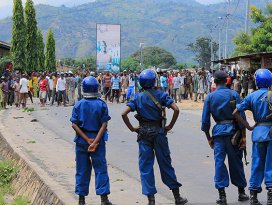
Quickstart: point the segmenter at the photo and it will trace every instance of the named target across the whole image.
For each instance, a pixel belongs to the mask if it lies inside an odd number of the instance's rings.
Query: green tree
[[[45,62],[45,68],[50,71],[55,71],[56,69],[56,65],[55,48],[55,42],[53,33],[51,29],[49,29],[47,36],[46,45]]]
[[[37,69],[37,60],[38,56],[37,43],[37,24],[35,10],[34,5],[32,0],[27,0],[25,6],[25,18],[26,38],[26,67],[28,71],[32,71]]]
[[[13,69],[16,70],[25,70],[26,68],[25,44],[25,26],[23,9],[22,2],[21,0],[14,0],[12,22],[12,33],[11,48],[11,52],[13,63]]]
[[[61,65],[75,67],[76,65],[76,60],[72,58],[63,58],[65,59],[61,59]]]
[[[211,39],[206,37],[198,37],[195,43],[191,43],[187,45],[187,49],[192,51],[195,55],[195,59],[199,64],[200,67],[210,68],[211,64]],[[214,59],[218,58],[216,54],[219,48],[218,44],[216,42],[212,42],[213,52]]]
[[[96,60],[94,56],[89,56],[89,57],[77,59],[71,58],[67,58],[61,59],[61,64],[62,66],[66,66],[74,68],[87,69],[94,71],[96,70]]]
[[[235,45],[235,51],[233,55],[234,56],[242,55],[254,52],[268,52],[272,51],[272,3],[268,3],[266,9],[263,11],[262,9],[258,9],[254,6],[251,6],[251,14],[250,14],[252,21],[258,25],[257,27],[251,29],[251,33],[248,35],[242,32],[236,35],[233,41]]]
[[[272,51],[272,3],[268,3],[266,8],[263,13],[261,9],[257,9],[253,6],[251,7],[252,13],[251,12],[251,17],[254,23],[260,24],[257,28],[253,29],[252,30],[252,44],[253,52],[268,52]]]
[[[251,39],[251,37],[244,32],[241,32],[236,35],[232,41],[233,41],[235,45],[236,45],[234,49],[234,53],[231,55],[233,56],[246,55],[244,54],[250,53],[252,52]]]
[[[37,70],[42,71],[44,70],[45,57],[44,52],[44,45],[43,36],[41,30],[38,30],[37,35]]]
[[[185,63],[179,63],[176,65],[176,69],[180,70],[188,68],[188,65]]]
[[[133,71],[140,70],[140,64],[139,60],[134,59],[136,58],[130,57],[128,58],[127,58],[123,60],[122,59],[121,66],[122,70],[131,70]]]
[[[94,56],[90,56],[90,57],[79,59],[78,58],[75,62],[75,66],[83,69],[87,68],[88,69],[94,71],[96,70],[96,60]]]
[[[158,47],[147,47],[143,49],[143,69],[155,66],[156,67],[164,68],[168,68],[174,65],[176,65],[177,62],[174,56],[168,51],[162,48]],[[132,55],[131,58],[132,58],[139,63],[140,61],[140,51],[138,51]]]

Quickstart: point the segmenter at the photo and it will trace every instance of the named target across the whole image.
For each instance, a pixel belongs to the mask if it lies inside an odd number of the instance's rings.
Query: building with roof
[[[221,67],[226,68],[232,69],[234,68],[237,70],[243,70],[248,71],[251,73],[255,72],[257,69],[262,68],[267,68],[272,70],[272,52],[258,52],[260,53],[255,53],[233,57],[230,58],[213,61],[215,63],[221,64]]]
[[[0,41],[0,58],[1,58],[9,54],[10,53],[11,45],[10,44],[6,42]]]

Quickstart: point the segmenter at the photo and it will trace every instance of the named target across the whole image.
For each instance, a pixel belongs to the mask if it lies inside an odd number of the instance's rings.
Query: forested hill
[[[215,25],[219,23],[224,28],[224,20],[219,21],[218,16],[224,17],[226,13],[227,7],[226,3],[216,4],[207,6],[200,4],[193,0],[113,0],[97,0],[97,1],[71,8],[65,7],[56,7],[45,5],[37,5],[36,9],[38,24],[45,36],[49,26],[53,29],[56,40],[57,58],[70,57],[83,57],[95,53],[96,27],[96,23],[116,23],[122,25],[122,57],[126,57],[139,49],[139,43],[144,42],[146,46],[157,46],[165,48],[171,52],[176,56],[178,61],[189,63],[193,61],[193,55],[190,51],[186,50],[186,45],[194,41],[198,36],[210,36],[210,25]],[[232,4],[231,10],[232,16],[230,22],[230,35],[229,48],[232,48],[231,39],[235,33],[244,28],[245,5],[245,1],[236,0]],[[0,40],[10,41],[11,31],[11,18],[0,20]],[[252,3],[264,7],[266,0],[252,0]],[[215,29],[212,35],[217,41],[218,37],[218,29]]]

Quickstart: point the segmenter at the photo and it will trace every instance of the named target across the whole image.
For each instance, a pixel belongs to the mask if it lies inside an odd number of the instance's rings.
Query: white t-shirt
[[[49,89],[52,90],[53,90],[53,79],[49,79]]]
[[[185,76],[181,76],[180,78],[181,86],[183,86],[185,82]]]
[[[28,80],[25,78],[21,78],[19,83],[21,87],[20,92],[21,93],[28,93]]]
[[[66,90],[66,82],[65,78],[61,79],[60,77],[57,81],[56,90],[58,91],[62,91]]]
[[[129,79],[129,87],[135,86],[135,78],[134,74],[130,74]]]

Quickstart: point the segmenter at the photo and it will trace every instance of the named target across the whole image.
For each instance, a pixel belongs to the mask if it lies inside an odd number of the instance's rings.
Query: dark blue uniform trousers
[[[99,195],[109,194],[110,193],[110,189],[109,178],[107,170],[106,152],[105,142],[101,141],[95,153],[89,153],[87,152],[88,148],[88,145],[78,144],[77,143],[75,148],[76,158],[76,184],[75,193],[80,196],[87,196],[89,193],[89,187],[91,176],[92,167],[94,168],[95,176],[95,180],[96,194]]]
[[[242,161],[243,153],[241,150],[239,150],[238,146],[233,146],[231,142],[231,136],[219,136],[214,138],[214,148],[215,170],[215,178],[214,176],[215,185],[216,189],[221,189],[229,186],[229,176],[227,168],[225,164],[225,160],[227,154],[228,157],[229,171],[232,184],[238,187],[246,187],[247,185]]]
[[[161,129],[157,136],[155,137],[154,141],[154,145],[153,147],[149,145],[145,142],[143,140],[139,141],[139,166],[141,178],[142,190],[143,195],[153,195],[157,193],[156,186],[155,188],[155,183],[154,170],[153,170],[155,155],[159,166],[163,183],[169,187],[170,190],[175,189],[180,187],[181,185],[177,180],[176,175],[174,169],[171,164],[170,149],[169,150],[168,140],[166,136]]]
[[[265,180],[265,184],[267,188],[272,188],[272,141],[268,141],[266,142],[253,142],[252,149],[252,163],[251,172],[250,185],[249,189],[252,190],[257,190],[255,191],[261,192],[262,190],[261,185],[264,178]]]

